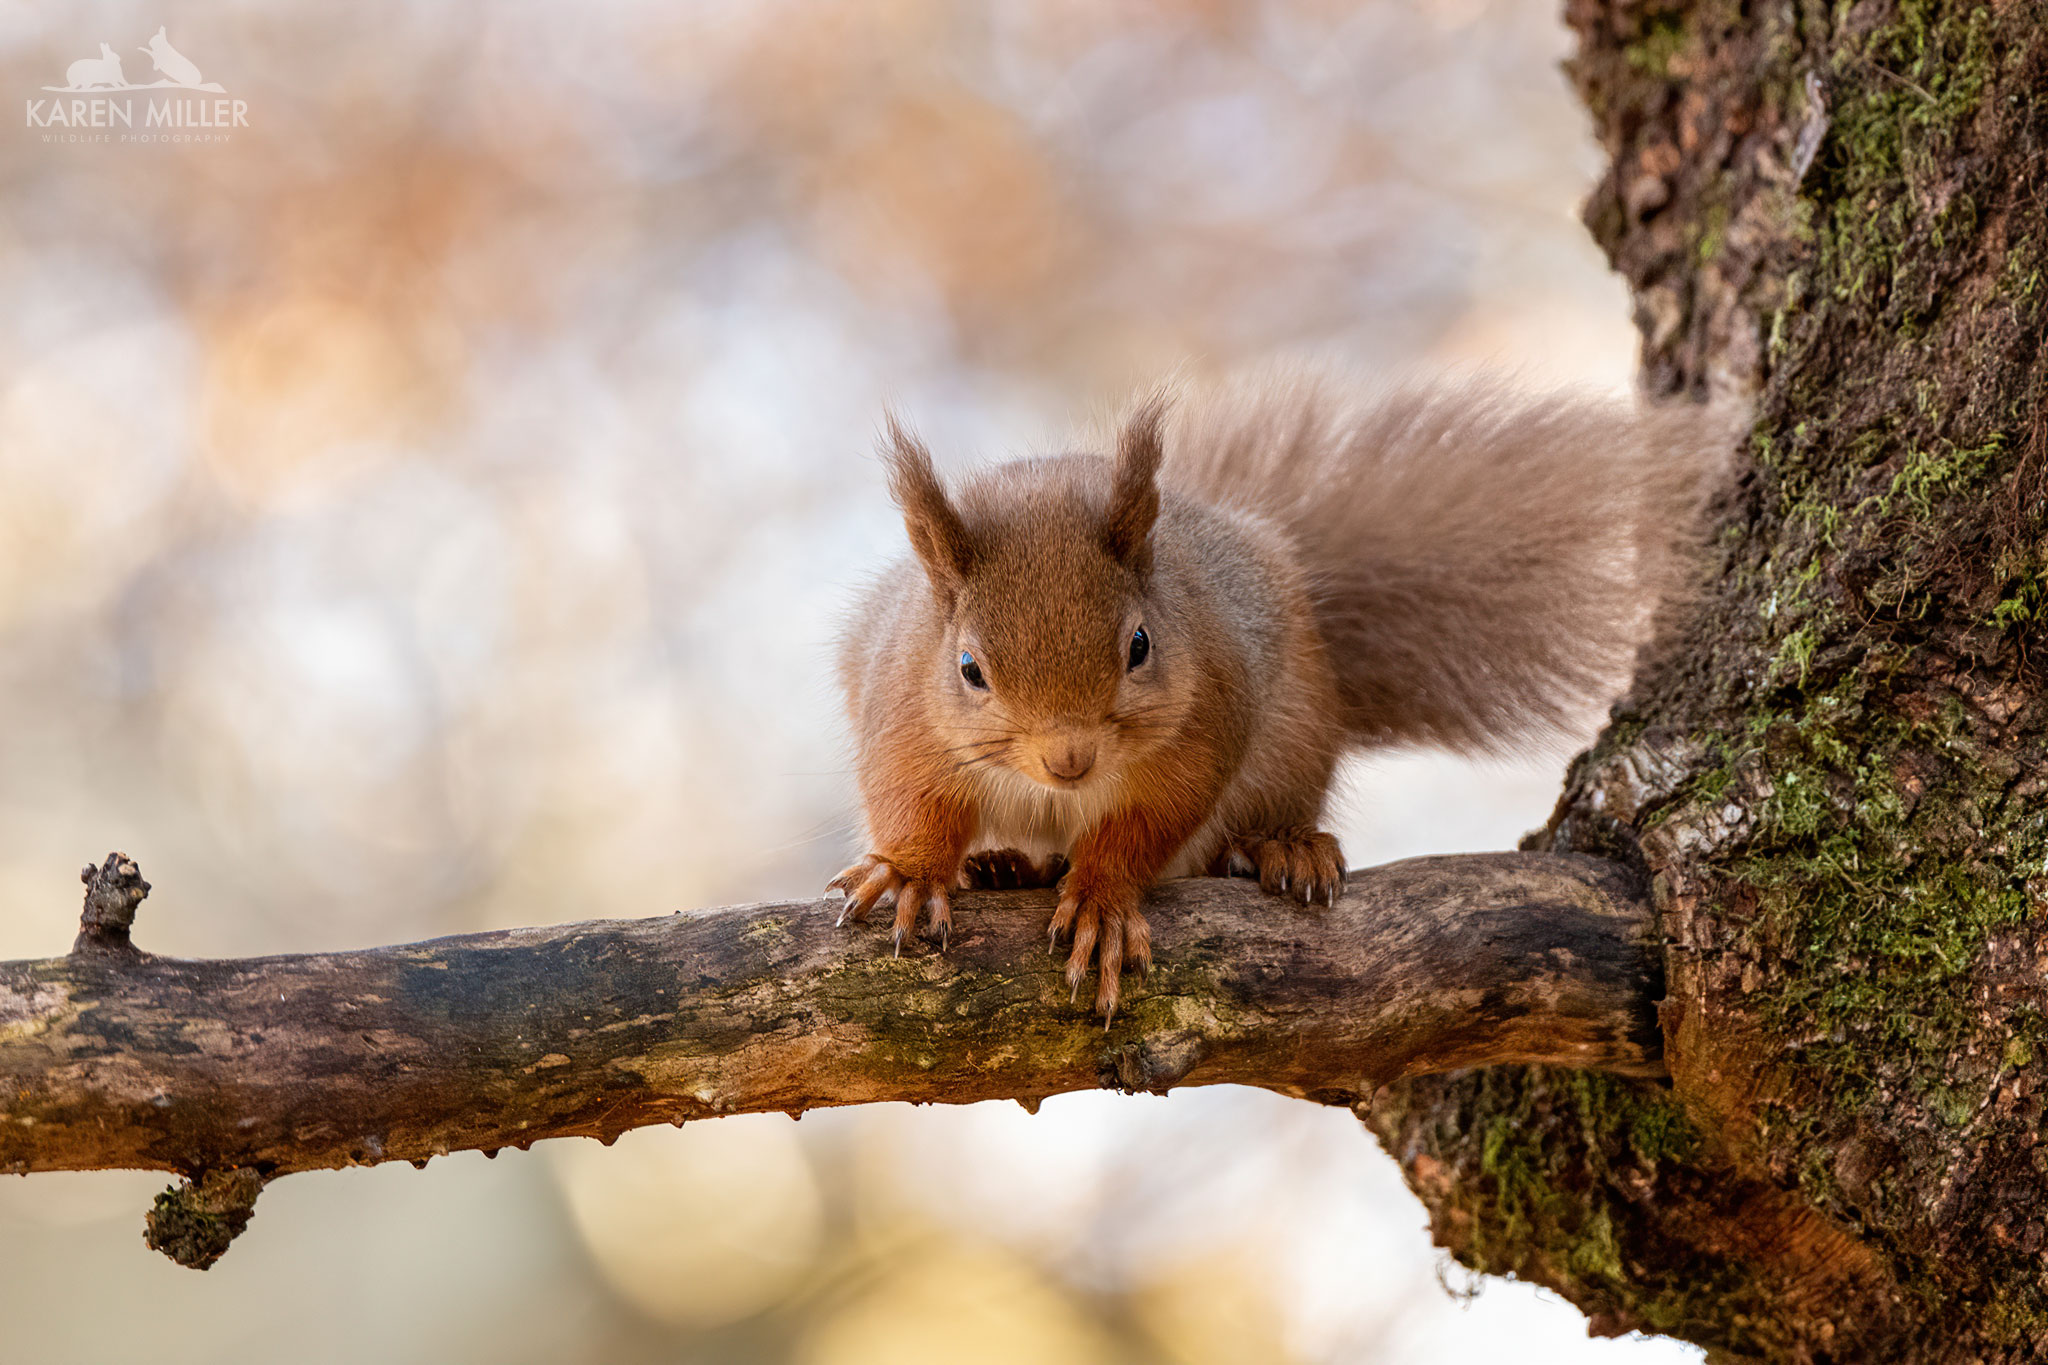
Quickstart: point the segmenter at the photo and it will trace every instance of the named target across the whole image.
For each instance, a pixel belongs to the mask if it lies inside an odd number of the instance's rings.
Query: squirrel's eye
[[[1142,625],[1135,630],[1130,642],[1128,660],[1128,670],[1135,670],[1148,658],[1151,648],[1149,638]]]
[[[958,659],[961,676],[970,687],[979,690],[988,690],[988,685],[978,663],[971,653],[963,651]]]

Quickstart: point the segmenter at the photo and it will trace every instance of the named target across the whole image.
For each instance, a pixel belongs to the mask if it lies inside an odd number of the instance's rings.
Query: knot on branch
[[[145,1243],[184,1267],[205,1271],[218,1260],[253,1217],[255,1200],[266,1182],[263,1176],[248,1168],[205,1173],[197,1183],[185,1180],[159,1194],[145,1219]]]
[[[81,880],[87,888],[74,952],[101,950],[133,950],[130,933],[139,905],[152,888],[141,875],[138,864],[122,852],[110,853],[100,866],[86,865],[81,872]]]
[[[1132,1040],[1103,1057],[1099,1072],[1099,1082],[1103,1087],[1127,1093],[1165,1093],[1187,1075],[1202,1059],[1206,1051],[1204,1038],[1194,1032],[1180,1032]]]

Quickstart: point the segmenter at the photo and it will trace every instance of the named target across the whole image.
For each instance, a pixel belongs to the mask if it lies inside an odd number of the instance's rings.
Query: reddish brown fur
[[[1349,746],[1426,742],[1468,751],[1500,749],[1559,728],[1623,684],[1656,602],[1674,581],[1716,440],[1696,413],[1649,412],[1587,396],[1524,397],[1490,384],[1403,394],[1357,408],[1318,380],[1281,378],[1184,398],[1174,409],[1152,397],[1124,424],[1113,461],[1086,454],[1021,460],[980,472],[949,499],[922,444],[890,422],[890,479],[923,571],[900,565],[880,581],[842,645],[841,672],[859,742],[858,773],[875,853],[837,877],[853,919],[893,901],[898,948],[922,914],[938,938],[951,929],[947,891],[976,877],[1014,884],[1041,863],[1069,859],[1051,932],[1074,935],[1068,973],[1077,988],[1099,948],[1098,1011],[1114,1011],[1120,967],[1150,964],[1142,893],[1161,876],[1238,870],[1304,902],[1335,899],[1344,866],[1335,839],[1317,828],[1338,757]],[[1133,633],[1142,623],[1152,651],[1129,669]],[[961,652],[971,653],[987,690],[962,678]]]

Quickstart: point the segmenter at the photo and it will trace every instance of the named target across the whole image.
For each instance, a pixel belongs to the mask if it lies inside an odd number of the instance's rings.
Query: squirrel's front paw
[[[1099,950],[1099,978],[1094,1010],[1104,1016],[1106,1028],[1119,1000],[1121,971],[1127,966],[1140,973],[1148,972],[1151,964],[1150,930],[1135,897],[1092,895],[1077,886],[1071,875],[1064,886],[1048,931],[1054,946],[1070,931],[1073,939],[1066,975],[1075,996]]]
[[[864,922],[870,910],[879,905],[895,905],[893,936],[896,954],[900,955],[904,941],[915,929],[921,909],[927,919],[927,936],[939,942],[942,951],[949,938],[952,924],[946,886],[940,881],[911,878],[880,854],[871,854],[833,878],[826,890],[840,890],[846,898],[839,922]]]
[[[1220,859],[1222,875],[1256,876],[1265,893],[1290,895],[1305,904],[1321,902],[1332,906],[1345,881],[1345,862],[1338,842],[1333,835],[1310,829],[1286,829],[1230,837]]]

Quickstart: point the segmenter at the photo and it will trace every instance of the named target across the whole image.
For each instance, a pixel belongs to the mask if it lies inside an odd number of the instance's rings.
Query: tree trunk
[[[2048,910],[2048,672],[2048,463],[2040,305],[2048,251],[2048,36],[2039,4],[1879,0],[1758,4],[1569,0],[1581,52],[1568,66],[1612,161],[1585,218],[1635,292],[1646,384],[1655,394],[1754,393],[1758,419],[1734,477],[1702,586],[1595,747],[1576,763],[1555,816],[1529,846],[1636,860],[1650,876],[1665,943],[1668,1087],[1528,1068],[1406,1081],[1383,1094],[1370,1118],[1432,1210],[1437,1238],[1467,1264],[1548,1284],[1588,1311],[1596,1333],[1644,1328],[1707,1344],[1714,1360],[1984,1362],[2048,1359],[2048,1153],[2041,1143],[2048,1050],[2044,910]]]

